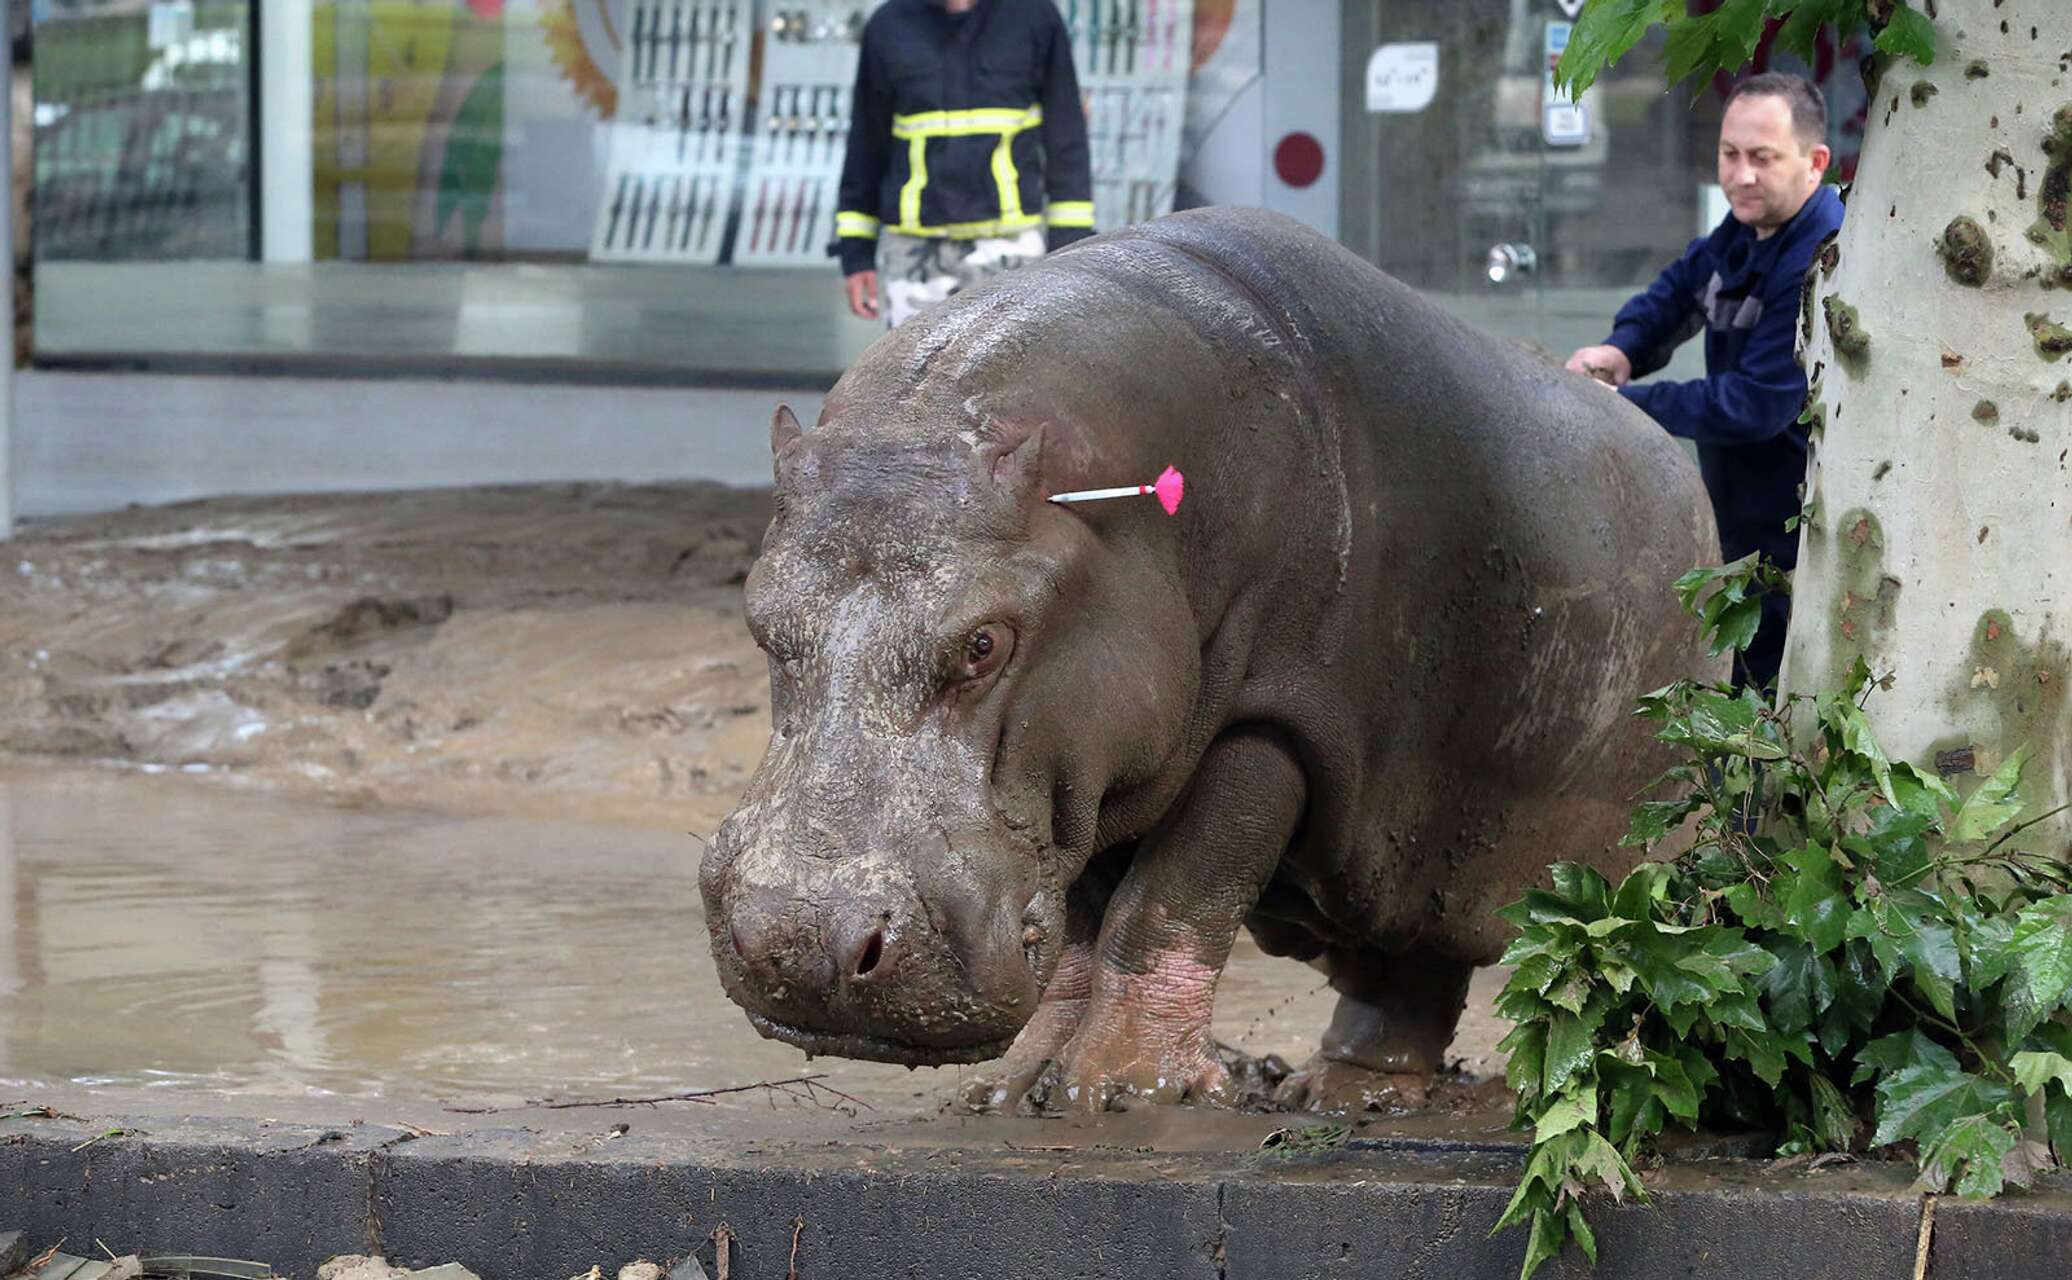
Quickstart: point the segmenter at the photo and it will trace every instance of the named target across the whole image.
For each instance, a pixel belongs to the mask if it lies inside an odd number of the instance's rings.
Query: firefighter
[[[839,258],[851,312],[895,326],[929,303],[1092,233],[1094,223],[1087,129],[1068,29],[1051,0],[888,0],[867,22],[862,38],[832,254]]]

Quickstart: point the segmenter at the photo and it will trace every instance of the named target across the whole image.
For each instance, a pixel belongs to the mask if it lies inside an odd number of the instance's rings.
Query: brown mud
[[[730,807],[769,735],[765,664],[742,627],[739,587],[768,518],[768,493],[702,485],[635,487],[584,485],[211,501],[30,524],[0,555],[0,752],[215,773],[275,788],[368,804],[584,819],[707,831]]]

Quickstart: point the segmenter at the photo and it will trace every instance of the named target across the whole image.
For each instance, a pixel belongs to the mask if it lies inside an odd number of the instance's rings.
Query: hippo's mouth
[[[968,1045],[932,1046],[852,1033],[834,1034],[811,1031],[749,1011],[744,1011],[761,1036],[790,1043],[810,1054],[879,1061],[912,1067],[978,1063],[1003,1056],[1013,1043],[1013,1036]]]

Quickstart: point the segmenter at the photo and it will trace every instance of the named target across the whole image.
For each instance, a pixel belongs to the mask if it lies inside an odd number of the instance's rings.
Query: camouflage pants
[[[1045,239],[1042,230],[1033,228],[1018,235],[967,240],[913,237],[890,232],[880,233],[878,248],[878,273],[887,327],[896,327],[932,303],[938,302],[969,286],[1044,255]]]

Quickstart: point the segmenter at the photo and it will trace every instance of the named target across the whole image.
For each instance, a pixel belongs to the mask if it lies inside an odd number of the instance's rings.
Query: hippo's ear
[[[788,405],[780,404],[773,415],[771,430],[771,442],[775,482],[781,487],[787,484],[789,471],[802,442],[803,429]]]
[[[1039,498],[1043,475],[1044,428],[1039,425],[1018,442],[1003,442],[990,451],[991,472],[996,485],[1021,503]]]

